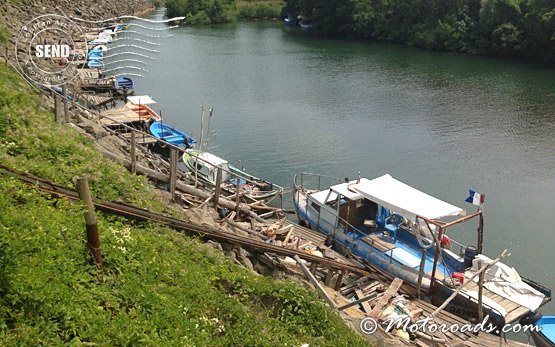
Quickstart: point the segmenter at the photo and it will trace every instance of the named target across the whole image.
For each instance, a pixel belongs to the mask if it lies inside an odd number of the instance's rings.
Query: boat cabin
[[[218,168],[222,168],[222,182],[228,181],[231,177],[230,173],[230,169],[228,161],[210,153],[207,152],[203,152],[198,155],[199,159],[198,161],[194,155],[189,158],[189,166],[198,170],[199,175],[203,176],[210,182],[214,184],[216,181]]]

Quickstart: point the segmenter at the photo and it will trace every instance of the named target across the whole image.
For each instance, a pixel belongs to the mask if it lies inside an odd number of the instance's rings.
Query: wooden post
[[[95,263],[97,266],[99,271],[102,271],[103,263],[100,243],[98,231],[98,227],[91,195],[88,184],[87,177],[85,176],[75,177],[74,180],[79,197],[85,203],[85,211],[84,215],[86,224],[87,238],[87,247],[91,254]]]
[[[306,267],[302,262],[298,255],[295,255],[294,258],[307,278],[311,281],[320,292],[320,293],[323,298],[332,308],[336,308],[336,306],[332,299],[330,298],[325,290],[322,286],[317,280],[314,276]]]
[[[431,234],[434,239],[435,247],[435,251],[434,260],[433,264],[431,277],[430,288],[434,286],[436,278],[435,278],[438,260],[439,260],[439,255],[441,252],[440,241],[442,237],[444,230],[441,226],[439,229],[437,238],[436,239],[435,235],[426,220],[426,225]]]
[[[214,207],[217,211],[218,207],[218,203],[221,190],[222,178],[222,171],[221,167],[218,167],[217,170],[216,183],[214,196],[213,201]]]
[[[239,199],[240,195],[240,179],[237,175],[236,179],[236,183],[235,187],[236,191],[236,210],[235,210],[237,218],[239,215],[239,207],[240,203]]]
[[[479,288],[478,295],[478,322],[482,322],[483,320],[483,306],[482,308],[483,300],[483,287],[484,277],[485,273],[489,267],[489,266],[485,268],[485,269],[479,276],[479,280],[478,284]]]
[[[421,288],[422,280],[424,272],[426,256],[427,250],[424,248],[422,248],[422,256],[420,264],[419,271],[417,286],[417,297],[420,298]],[[419,230],[415,231],[418,232],[419,232]]]
[[[477,250],[478,254],[482,254],[483,240],[483,231],[484,223],[483,214],[480,214],[479,220],[478,233],[478,239]]]
[[[170,147],[170,175],[169,180],[170,184],[170,188],[171,198],[173,202],[175,198],[176,183],[177,173],[177,157],[178,157],[176,149],[172,147],[171,149]]]
[[[316,262],[312,262],[310,267],[310,271],[312,274],[316,274],[317,264]]]
[[[54,105],[55,119],[58,124],[61,124],[60,107],[58,94],[54,93],[53,92],[54,98]]]
[[[331,287],[330,286],[334,273],[333,269],[329,268],[328,269],[324,282],[325,285],[329,287]]]
[[[131,146],[130,150],[131,160],[131,172],[134,174],[136,174],[136,133],[134,129],[132,130],[131,131]]]
[[[69,114],[67,98],[67,88],[65,84],[63,84],[62,87],[63,100],[64,110],[64,121],[67,123],[69,123]]]
[[[6,43],[5,50],[5,66],[8,66],[8,46]]]
[[[479,276],[483,272],[489,267],[494,265],[501,260],[506,257],[510,255],[505,249],[497,258],[493,260],[493,262],[489,264],[482,267],[476,272],[467,280],[465,280],[465,283],[458,288],[452,293],[450,297],[445,300],[430,316],[433,318],[447,306],[460,292],[464,288],[470,283],[472,283],[475,277]]]
[[[344,276],[346,272],[344,271],[346,270],[341,270],[339,275],[336,281],[336,283],[334,289],[337,291],[339,291],[341,287]]]

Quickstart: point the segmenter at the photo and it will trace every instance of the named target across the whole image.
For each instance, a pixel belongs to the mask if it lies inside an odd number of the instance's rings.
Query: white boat
[[[236,187],[239,186],[239,192],[247,199],[253,201],[264,200],[272,197],[283,191],[282,187],[249,174],[229,164],[228,161],[208,152],[203,152],[199,154],[197,149],[186,149],[183,157],[183,161],[186,167],[191,173],[196,174],[199,179],[206,184],[212,187],[216,185],[218,168],[222,170],[222,190],[229,195],[236,194]]]
[[[312,189],[305,183],[314,182],[322,183],[322,177],[303,173],[294,177],[294,205],[301,223],[326,235],[339,251],[359,257],[381,271],[432,294],[432,302],[438,305],[451,295],[459,283],[466,282],[485,264],[491,264],[492,260],[482,254],[483,226],[483,213],[481,209],[468,215],[463,209],[433,197],[387,175],[372,179],[361,178],[351,181],[333,184],[324,189]],[[482,312],[490,317],[495,325],[515,322],[549,302],[551,298],[551,290],[532,281],[521,278],[513,268],[499,262],[486,270],[482,301]],[[478,283],[469,283],[446,309],[466,319],[478,318]],[[468,225],[470,220],[478,220],[476,245],[466,246],[448,238],[446,232],[451,236],[454,225]],[[450,251],[451,244],[457,248]]]

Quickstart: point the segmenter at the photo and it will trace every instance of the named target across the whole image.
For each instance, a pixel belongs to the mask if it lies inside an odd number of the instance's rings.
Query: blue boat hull
[[[536,326],[541,328],[541,331],[532,331],[531,334],[534,341],[537,347],[555,347],[555,316],[546,316],[543,317],[535,323]]]
[[[182,147],[186,148],[190,148],[197,141],[193,138],[188,136],[184,133],[177,129],[166,124],[158,122],[153,122],[149,128],[152,135],[161,140],[163,140],[173,145]]]
[[[115,83],[115,88],[117,93],[122,94],[132,94],[134,91],[134,83],[131,78],[125,77],[121,76],[123,77],[117,77]]]

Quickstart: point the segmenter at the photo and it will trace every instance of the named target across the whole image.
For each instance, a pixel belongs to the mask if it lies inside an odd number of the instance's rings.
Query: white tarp
[[[156,104],[156,103],[150,96],[146,95],[143,95],[139,96],[129,96],[128,95],[127,100],[133,104],[137,105],[140,104],[145,105]]]
[[[544,299],[544,295],[527,284],[523,281],[515,269],[503,263],[499,262],[488,268],[484,275],[484,286],[493,292],[533,311],[539,308]],[[466,276],[471,276],[483,266],[494,261],[484,255],[480,254],[473,260],[472,268],[465,273]],[[474,281],[478,282],[479,278],[477,276]]]
[[[411,221],[415,221],[417,215],[432,219],[438,219],[446,216],[465,215],[465,211],[458,207],[445,202],[418,190],[404,183],[397,180],[388,174],[371,180],[362,178],[358,184],[352,184],[349,188],[358,192],[366,198],[403,216]]]

